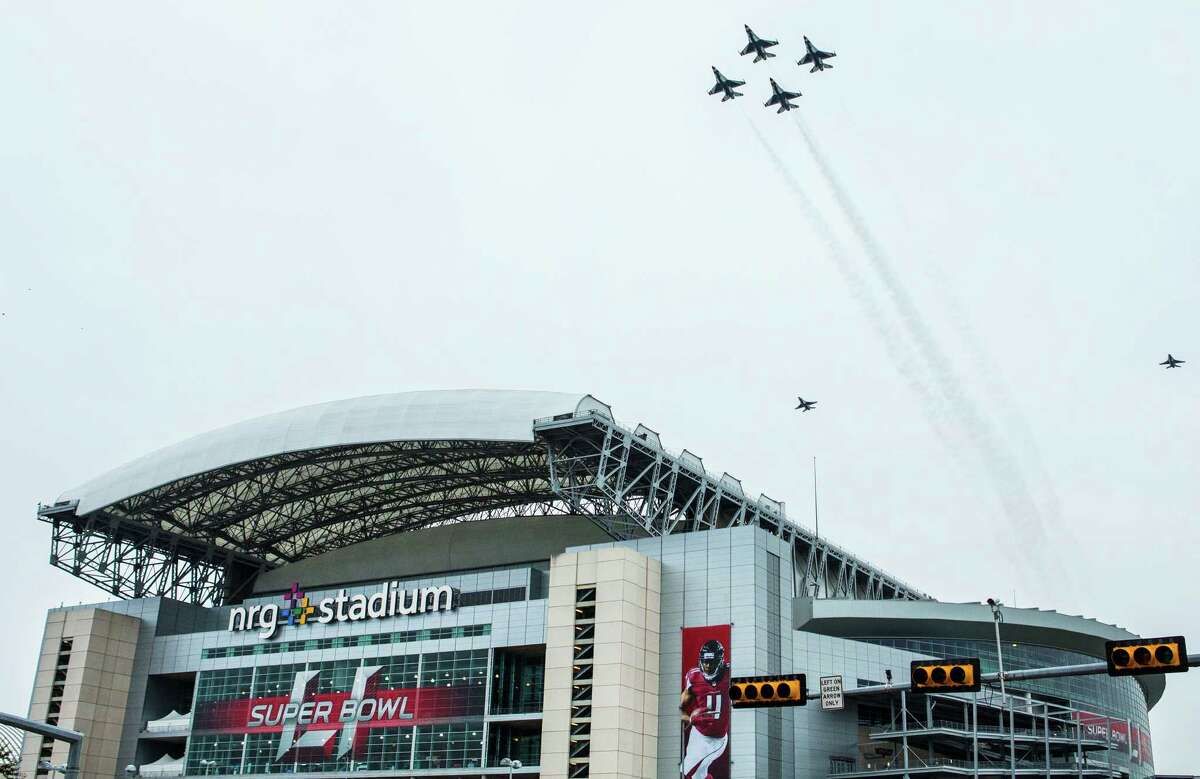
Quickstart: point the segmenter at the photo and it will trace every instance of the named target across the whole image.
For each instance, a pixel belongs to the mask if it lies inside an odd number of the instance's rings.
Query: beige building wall
[[[79,779],[111,779],[118,774],[117,757],[128,699],[140,620],[96,608],[52,610],[47,618],[29,713],[30,719],[53,722],[56,715],[58,727],[85,733]],[[42,754],[43,738],[30,734],[25,739],[20,768],[22,777],[33,777]],[[65,742],[55,741],[49,759],[56,765],[66,764],[68,747]]]
[[[661,564],[628,548],[617,547],[558,555],[551,560],[547,625],[546,664],[540,776],[555,779],[571,776],[571,746],[585,738],[591,742],[586,768],[588,779],[649,779],[657,775]],[[590,622],[576,618],[589,609],[576,610],[579,592],[595,587],[590,717],[572,716],[572,689],[577,670],[589,661],[576,661],[577,629]]]

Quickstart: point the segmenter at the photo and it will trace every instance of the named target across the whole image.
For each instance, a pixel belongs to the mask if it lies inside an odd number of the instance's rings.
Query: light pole
[[[212,760],[202,759],[199,763],[202,769],[205,776],[210,775],[210,769],[216,766],[216,761]]]
[[[992,612],[994,624],[1000,687],[1003,703],[1009,707],[1010,775],[1015,779],[1015,724],[1012,706],[1006,695],[1004,672],[999,626],[1003,619],[1003,615],[1000,608],[1002,603],[992,598],[988,598],[987,603]]]
[[[511,778],[514,770],[522,768],[522,764],[520,760],[513,760],[507,757],[500,760],[500,766],[509,768],[508,776]]]

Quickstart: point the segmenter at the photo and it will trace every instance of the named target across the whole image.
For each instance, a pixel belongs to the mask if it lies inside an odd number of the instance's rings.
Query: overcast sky
[[[1200,291],[1199,8],[1195,3],[603,3],[0,3],[0,400],[6,431],[0,451],[0,507],[6,528],[0,571],[8,639],[0,648],[0,710],[26,712],[45,609],[104,595],[48,565],[48,526],[35,521],[35,504],[152,449],[243,418],[330,399],[414,389],[493,387],[590,392],[636,422],[786,504],[793,519],[811,521],[811,457],[819,457],[822,534],[942,600],[988,598],[1085,615],[1146,635],[1187,634],[1200,646],[1196,568]],[[1200,674],[1172,677],[1152,720],[1157,771],[1192,772],[1200,765]],[[804,34],[837,54],[833,70],[815,75],[796,67]],[[769,64],[740,57],[743,22],[781,43]],[[746,97],[727,104],[707,95],[713,66],[746,82]],[[803,96],[792,115],[765,110],[768,74]],[[1170,373],[1156,365],[1169,351],[1191,363]],[[814,413],[794,413],[796,394],[820,401]]]

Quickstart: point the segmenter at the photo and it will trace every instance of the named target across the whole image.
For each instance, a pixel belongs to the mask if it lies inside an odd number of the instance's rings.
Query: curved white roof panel
[[[592,410],[611,416],[610,408],[588,395],[535,391],[485,390],[447,390],[383,394],[317,404],[259,417],[207,432],[143,456],[62,494],[58,501],[78,501],[77,514],[82,515],[162,485],[222,467],[275,455],[326,447],[394,441],[443,440],[533,442],[533,419]]]

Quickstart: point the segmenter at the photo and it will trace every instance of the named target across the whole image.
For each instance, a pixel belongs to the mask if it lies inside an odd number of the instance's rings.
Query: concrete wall
[[[681,728],[678,709],[682,680],[682,627],[731,624],[731,673],[741,676],[793,671],[791,606],[793,583],[790,545],[767,532],[753,527],[740,527],[570,548],[568,553],[624,547],[661,563],[661,571],[657,770],[651,775],[670,779],[679,775]],[[740,710],[732,717],[729,747],[732,779],[780,779],[794,776],[794,709],[768,711]],[[698,659],[688,658],[690,668]]]
[[[141,626],[137,619],[97,608],[81,608],[72,610],[54,610],[48,614],[29,713],[30,718],[43,721],[49,716],[52,699],[59,702],[58,726],[85,733],[79,779],[111,779],[116,775],[123,728],[129,703],[136,648]],[[26,738],[21,761],[21,776],[33,777],[36,772],[42,740],[36,737]],[[50,760],[57,765],[67,761],[67,743],[55,742]],[[55,675],[65,669],[65,679],[57,683],[62,692],[61,696],[53,694],[56,686]],[[70,641],[69,651],[63,644]]]
[[[522,517],[463,523],[397,534],[365,542],[277,568],[260,575],[255,584],[255,593],[285,591],[296,580],[311,588],[354,582],[374,581],[546,560],[570,546],[597,542],[608,538],[598,526],[585,517]]]

